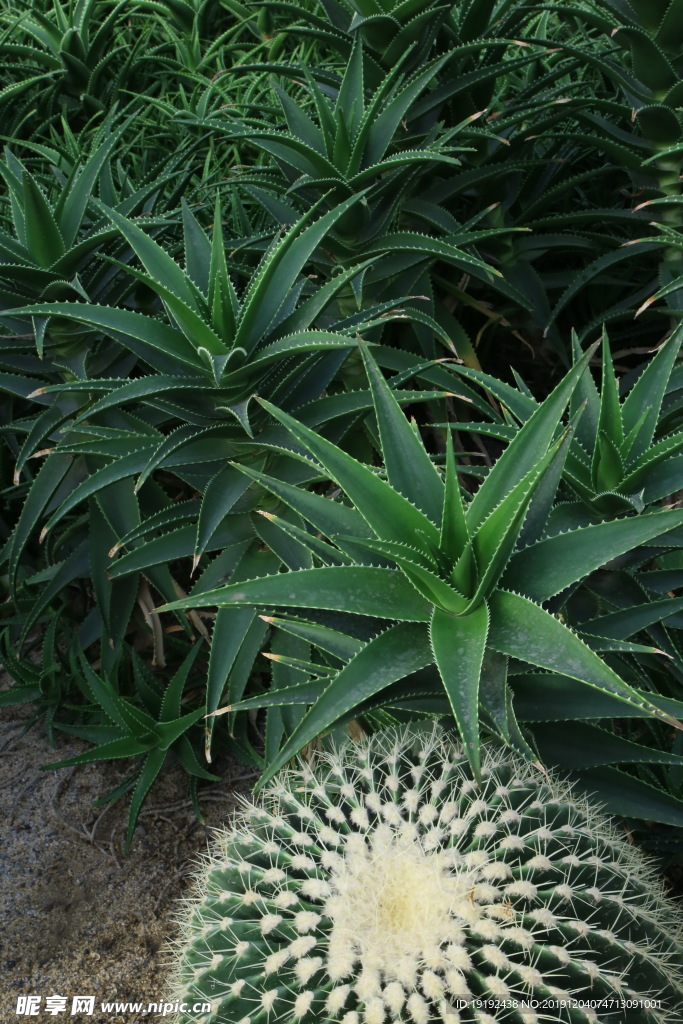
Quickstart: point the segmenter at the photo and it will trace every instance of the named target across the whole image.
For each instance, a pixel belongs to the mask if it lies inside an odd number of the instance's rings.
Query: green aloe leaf
[[[663,600],[644,602],[643,604],[603,615],[597,618],[581,623],[581,629],[594,635],[618,639],[625,639],[650,626],[660,622],[666,623],[666,618],[679,612],[683,607],[683,598],[668,598]]]
[[[108,162],[126,127],[132,119],[128,121],[101,141],[91,155],[80,167],[76,167],[55,208],[55,214],[66,248],[72,247],[77,238],[79,230],[83,222],[95,186],[104,166]]]
[[[683,826],[683,801],[675,796],[615,768],[609,767],[596,767],[577,773],[574,777],[574,786],[606,805],[611,813],[628,819],[637,818],[663,823],[679,827]]]
[[[205,713],[207,717],[205,728],[205,759],[210,763],[212,759],[211,751],[212,737],[215,721],[213,716],[221,702],[224,691],[237,662],[240,652],[248,640],[250,629],[257,620],[252,608],[221,608],[217,613],[213,628],[205,700]]]
[[[155,719],[141,708],[119,695],[110,681],[105,677],[100,678],[86,661],[82,649],[78,649],[78,660],[83,671],[83,679],[89,693],[110,719],[118,724],[121,729],[134,737],[144,737],[146,741],[150,734],[154,733]]]
[[[411,427],[366,345],[361,343],[360,348],[371,389],[379,429],[382,453],[389,484],[428,516],[434,524],[440,524],[443,504],[444,485],[423,444]]]
[[[288,127],[291,135],[299,139],[312,149],[324,153],[325,149],[323,133],[298,103],[293,100],[274,80],[273,87],[283,108]]]
[[[510,689],[507,682],[508,670],[508,657],[488,648],[483,658],[479,683],[479,700],[481,708],[490,719],[495,729],[505,741],[510,742]]]
[[[355,537],[371,537],[371,529],[357,510],[331,498],[327,498],[255,470],[251,467],[234,463],[233,467],[241,473],[262,485],[264,489],[275,495],[327,537],[337,534],[353,535]]]
[[[214,713],[218,715],[228,712],[234,712],[295,705],[310,705],[315,703],[321,695],[324,687],[320,680],[315,680],[291,685],[287,687],[269,690],[265,693],[238,701],[231,705],[219,709]]]
[[[639,583],[646,588],[657,593],[666,593],[673,590],[683,588],[683,568],[679,569],[655,569],[639,573],[636,578]]]
[[[90,419],[98,413],[112,407],[118,408],[129,402],[135,402],[166,391],[203,390],[207,385],[206,378],[198,376],[169,376],[162,374],[155,374],[126,381],[119,378],[102,378],[91,380],[75,381],[64,384],[50,385],[38,389],[27,397],[36,398],[44,394],[79,393],[93,394],[106,393],[72,421],[73,427],[85,419]]]
[[[446,447],[446,468],[442,515],[441,520],[440,547],[449,563],[454,565],[467,545],[469,540],[465,507],[458,478],[453,445],[449,442]]]
[[[593,345],[583,356],[556,387],[550,395],[527,420],[488,474],[473,499],[467,511],[468,528],[472,533],[494,509],[535,466],[546,453],[552,442],[562,415],[577,384],[597,346]]]
[[[158,612],[212,605],[227,607],[234,605],[304,607],[332,610],[410,622],[428,622],[431,609],[420,597],[399,571],[384,568],[367,566],[334,566],[286,572],[230,585],[157,608]]]
[[[621,447],[624,439],[624,430],[616,376],[613,364],[607,335],[603,331],[602,344],[602,375],[600,397],[600,410],[597,428],[599,435],[602,431],[613,442],[616,447]]]
[[[181,197],[181,204],[183,223],[184,250],[186,271],[189,278],[202,295],[208,295],[209,290],[211,258],[211,243],[189,207],[185,199]]]
[[[229,139],[245,139],[274,156],[278,162],[284,163],[302,174],[313,178],[334,179],[338,178],[338,170],[330,161],[315,148],[290,133],[271,131],[264,129],[255,129],[240,123],[223,122],[216,119],[189,120],[185,123],[225,134]]]
[[[436,58],[395,91],[388,103],[383,102],[385,95],[389,90],[389,82],[400,70],[401,59],[395,70],[391,71],[367,108],[363,124],[359,128],[350,162],[350,169],[361,170],[361,164],[371,165],[379,161],[385,153],[404,117],[412,104],[450,59],[447,54]]]
[[[355,545],[370,550],[394,561],[419,594],[429,603],[452,613],[458,614],[465,610],[467,603],[466,598],[436,574],[426,563],[427,559],[417,550],[404,545],[376,540],[342,537],[335,537],[335,542],[351,553]]]
[[[43,465],[32,483],[18,520],[4,554],[9,563],[9,577],[10,589],[14,587],[22,553],[29,538],[44,511],[72,464],[72,459],[67,455],[52,454]]]
[[[131,846],[136,825],[140,810],[148,793],[163,767],[167,754],[166,750],[156,749],[150,751],[138,776],[129,807],[129,815],[124,852],[128,853]]]
[[[229,350],[226,345],[202,316],[163,283],[156,280],[150,275],[141,272],[129,266],[121,265],[128,275],[132,276],[146,285],[161,298],[170,316],[176,323],[186,338],[200,353],[202,349],[211,355],[225,356]]]
[[[248,480],[232,466],[227,466],[212,477],[205,489],[196,523],[196,533],[193,556],[193,573],[201,557],[207,549],[217,529],[249,486]]]
[[[656,93],[666,91],[676,84],[678,77],[674,68],[665,54],[650,35],[633,25],[620,27],[614,31],[613,36],[620,44],[630,46],[634,72],[640,82]]]
[[[651,27],[656,30],[655,43],[663,47],[669,52],[675,52],[683,43],[683,10],[680,0],[671,0],[662,17],[657,19]],[[643,7],[643,0],[633,6]]]
[[[573,418],[579,414],[579,410],[583,407],[583,411],[576,421],[576,436],[579,442],[587,452],[591,450],[598,432],[598,422],[600,414],[600,394],[591,373],[587,372],[581,376],[570,401],[570,416]],[[575,364],[581,357],[582,351],[577,332],[573,330],[571,339],[573,360]]]
[[[292,532],[282,528],[276,520],[280,518],[280,522],[285,522],[287,517],[294,520],[293,526],[298,527],[304,535],[303,523],[298,515],[287,508],[282,517],[262,516],[250,516],[250,524],[253,530],[267,548],[279,557],[284,566],[291,570],[297,570],[313,567],[313,555],[310,545],[303,539],[294,536]],[[339,560],[333,560],[331,564],[339,564]]]
[[[649,718],[649,711],[625,703],[615,696],[569,678],[550,673],[539,673],[525,672],[510,677],[511,688],[514,693],[514,702],[520,719],[530,722],[549,722],[587,720],[605,718]],[[656,694],[636,689],[637,693],[645,700],[649,700],[667,713],[678,718],[683,718],[683,702],[661,697]]]
[[[594,489],[598,494],[605,491],[616,491],[621,487],[624,476],[624,466],[619,447],[608,434],[602,431],[598,434],[593,454],[592,481]]]
[[[75,580],[88,576],[90,567],[87,546],[83,543],[74,550],[65,561],[49,568],[51,578],[47,581],[43,573],[36,574],[40,579],[29,577],[26,581],[27,586],[41,584],[38,598],[34,599],[29,610],[23,618],[20,644],[24,643],[36,623],[47,609],[53,600],[70,584]],[[97,581],[93,572],[93,586],[97,588]]]
[[[218,193],[216,198],[208,277],[208,304],[211,311],[211,318],[214,329],[226,342],[232,345],[236,334],[239,311],[239,301],[228,270],[223,232],[222,207]]]
[[[598,278],[601,273],[626,260],[632,260],[651,252],[656,249],[664,247],[665,242],[654,237],[625,243],[625,246],[602,254],[587,267],[573,275],[571,282],[559,298],[552,312],[546,331],[555,323],[559,315],[582,289],[586,285]]]
[[[560,442],[549,465],[535,486],[517,545],[518,549],[525,548],[539,540],[545,529],[553,507],[565,468],[577,419],[575,416]],[[577,416],[581,417],[581,410]]]
[[[163,284],[168,292],[173,293],[182,304],[196,314],[200,314],[202,306],[201,294],[188,276],[162,247],[144,231],[129,219],[121,215],[114,209],[105,208],[104,212],[125,238],[140,260],[149,277],[156,283]]]
[[[655,748],[651,748],[585,722],[576,722],[566,735],[559,734],[556,725],[534,727],[534,736],[545,764],[558,764],[563,768],[576,769],[604,765],[635,763],[670,764],[683,764],[683,757]]]
[[[345,453],[335,445],[313,432],[291,417],[260,398],[261,403],[321,464],[329,475],[346,493],[361,514],[377,534],[385,539],[414,545],[422,537],[438,545],[439,534],[435,525],[420,510],[388,484],[373,473],[371,469]]]
[[[265,622],[304,640],[320,649],[344,661],[348,661],[359,652],[363,645],[361,641],[331,628],[320,624],[293,617],[263,616]]]
[[[490,623],[489,642],[493,649],[550,671],[565,675],[615,696],[626,703],[640,708],[649,715],[664,721],[678,729],[683,729],[683,725],[662,711],[621,679],[597,654],[592,651],[567,627],[538,605],[521,595],[505,590],[497,590],[490,598]]]
[[[430,640],[434,656],[471,766],[476,778],[480,777],[481,762],[479,732],[479,685],[483,659],[486,650],[489,619],[488,607],[483,603],[467,615],[455,617],[438,608],[434,609],[430,623]]]
[[[196,723],[203,714],[203,709],[199,708],[171,721],[158,722],[156,728],[159,749],[165,751],[169,749],[190,727]]]
[[[360,192],[310,223],[320,204],[313,207],[294,225],[282,239],[278,240],[264,257],[251,283],[244,299],[241,316],[237,328],[234,344],[251,352],[271,327],[304,266],[336,221],[363,196]]]
[[[163,697],[160,708],[160,722],[171,722],[181,717],[181,701],[188,679],[189,675],[198,655],[203,648],[203,644],[200,640],[192,646],[181,664],[169,682]]]
[[[244,383],[259,377],[263,369],[273,363],[280,362],[288,355],[300,352],[332,350],[352,350],[356,344],[348,337],[328,331],[311,330],[298,332],[293,335],[280,338],[259,349],[243,367],[224,373],[222,383],[231,386]]]
[[[157,738],[155,734],[149,733],[139,737],[127,736],[123,738],[116,739],[93,748],[73,757],[40,766],[42,770],[54,769],[99,761],[132,757],[151,750],[157,745]]]
[[[115,461],[95,471],[76,487],[71,492],[63,501],[47,522],[43,528],[43,534],[47,534],[68,513],[86,498],[90,497],[111,484],[140,472],[144,467],[151,453],[149,445],[149,438],[143,438],[148,444],[127,455],[123,455]],[[59,454],[50,458],[60,458]]]
[[[545,601],[620,555],[636,548],[676,527],[683,525],[683,511],[666,510],[637,517],[630,517],[580,528],[538,541],[513,555],[502,579],[502,585],[507,589],[513,589],[537,602]]]
[[[165,565],[191,555],[194,550],[196,533],[194,524],[191,523],[168,532],[161,536],[149,539],[143,544],[119,558],[107,568],[111,579],[117,579],[133,572],[139,572],[156,565]],[[211,543],[210,550],[225,550],[231,546],[246,543],[254,536],[247,516],[234,516],[224,528],[216,532]]]
[[[107,336],[116,340],[123,339],[129,348],[152,366],[172,372],[182,370],[186,365],[199,372],[204,368],[201,358],[181,332],[153,318],[130,310],[86,303],[55,302],[47,304],[39,304],[8,310],[7,315],[64,317],[102,331]]]
[[[505,282],[500,271],[445,240],[416,232],[402,232],[388,235],[364,248],[364,252],[369,254],[384,252],[413,252],[445,260],[507,294],[525,308],[527,303],[523,296]]]
[[[295,542],[298,548],[303,548],[317,558],[324,565],[348,565],[354,563],[354,558],[316,535],[282,517],[261,510],[257,510],[259,514],[275,527],[284,533]],[[310,561],[306,559],[306,564],[292,564],[283,556],[283,561],[290,568],[301,568],[310,567]],[[255,523],[255,529],[264,540],[263,533]],[[353,542],[357,545],[357,540],[353,537]]]
[[[347,268],[338,270],[329,280],[319,285],[309,297],[304,299],[290,315],[280,324],[280,329],[286,333],[292,333],[304,329],[315,322],[318,316],[325,311],[337,294],[355,279],[360,278],[364,271],[376,262],[377,257],[373,257]]]
[[[518,538],[531,500],[541,478],[562,450],[563,437],[538,462],[513,488],[483,522],[472,538],[472,547],[480,573],[480,580],[472,599],[472,607],[495,586],[508,563]]]
[[[51,266],[64,254],[65,244],[51,208],[34,179],[28,172],[24,170],[23,179],[23,207],[24,211],[27,248],[39,266],[46,268]]]
[[[663,438],[651,446],[629,470],[620,483],[620,489],[627,493],[634,493],[647,487],[655,469],[665,469],[667,462],[677,455],[683,446],[683,430]]]
[[[259,779],[258,788],[262,788],[280,769],[308,743],[327,730],[347,713],[394,682],[429,665],[433,659],[425,626],[400,624],[385,630],[367,644],[336,676],[306,715],[283,746],[278,756]]]

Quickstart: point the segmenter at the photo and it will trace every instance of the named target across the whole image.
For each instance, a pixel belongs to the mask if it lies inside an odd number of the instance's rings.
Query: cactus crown
[[[179,1024],[309,1024],[325,1021],[347,1024],[476,1024],[556,1022],[673,1022],[683,1002],[683,950],[675,906],[662,895],[655,873],[637,851],[620,839],[607,820],[562,783],[497,747],[487,751],[480,785],[473,779],[465,754],[439,730],[413,730],[380,734],[284,772],[272,783],[259,804],[245,803],[232,828],[220,834],[201,868],[195,892],[182,911],[175,954],[172,998],[190,1007],[203,998],[214,1006],[210,1014],[180,1013]]]

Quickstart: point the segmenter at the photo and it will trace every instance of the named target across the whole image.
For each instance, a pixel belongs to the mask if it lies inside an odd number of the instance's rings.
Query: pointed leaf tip
[[[639,307],[634,315],[634,319],[641,315],[657,298],[656,294],[651,296]]]
[[[232,711],[232,705],[227,705],[203,716],[204,719],[221,716]]]

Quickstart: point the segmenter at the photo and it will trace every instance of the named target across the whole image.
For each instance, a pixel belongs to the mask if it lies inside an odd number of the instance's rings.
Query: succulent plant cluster
[[[226,688],[223,707],[207,707],[208,716],[266,709],[264,783],[317,737],[355,717],[369,732],[403,720],[380,715],[452,715],[477,778],[481,736],[491,732],[529,758],[581,771],[581,781],[602,799],[611,813],[628,814],[645,793],[647,820],[683,824],[683,806],[674,784],[665,795],[623,773],[614,778],[590,770],[605,764],[605,743],[613,743],[614,761],[655,761],[663,752],[595,728],[595,721],[606,717],[604,697],[615,715],[652,720],[667,733],[683,730],[683,702],[675,698],[663,708],[642,686],[641,663],[627,655],[681,658],[662,632],[655,647],[630,643],[641,627],[683,607],[678,598],[653,609],[642,591],[630,598],[624,565],[651,565],[660,545],[666,550],[683,523],[683,509],[668,508],[604,519],[581,504],[561,500],[564,474],[574,481],[586,467],[583,446],[572,444],[587,403],[575,399],[593,349],[589,349],[541,405],[536,403],[472,496],[461,483],[465,472],[450,436],[439,467],[377,366],[371,346],[359,342],[375,413],[378,467],[356,459],[303,421],[259,399],[285,429],[277,439],[312,475],[322,469],[328,479],[317,494],[244,464],[234,467],[281,502],[279,514],[259,509],[270,528],[270,543],[288,541],[296,553],[286,572],[262,572],[176,601],[159,611],[217,606],[224,615],[260,607],[274,635],[270,658],[298,675],[243,700],[241,690]],[[560,717],[547,706],[558,683],[570,695],[568,716],[584,724],[538,739],[526,724]],[[621,612],[626,595],[646,618],[625,625]],[[618,595],[616,633],[608,601]],[[615,491],[613,505],[623,512],[628,499]],[[647,416],[627,435],[640,438]],[[664,451],[676,450],[676,437],[664,439]],[[646,373],[656,370],[668,349],[653,360]],[[677,747],[669,764],[683,764]],[[267,737],[285,738],[277,750]],[[570,423],[562,423],[568,405]]]
[[[662,858],[683,856],[683,532],[683,366],[681,360],[683,301],[683,0],[3,0],[0,11],[0,383],[0,663],[16,684],[0,693],[0,707],[29,703],[55,746],[63,732],[93,746],[46,768],[130,758],[130,772],[102,800],[129,800],[128,849],[143,802],[170,760],[182,764],[195,809],[211,764],[226,752],[271,777],[309,742],[354,718],[367,733],[433,714],[452,717],[477,776],[480,741],[493,734],[524,755],[566,768],[616,813]],[[602,360],[593,346],[604,326]]]
[[[438,726],[377,733],[372,738],[320,753],[277,776],[257,803],[245,803],[232,826],[219,834],[201,869],[194,892],[180,912],[172,998],[190,1007],[202,999],[213,1003],[210,1014],[180,1013],[179,1024],[246,1024],[335,1021],[344,1024],[432,1023],[451,1024],[633,1022],[673,1024],[683,1004],[683,945],[674,904],[667,901],[643,856],[621,839],[598,811],[547,772],[499,747],[488,747],[477,784],[465,754]]]

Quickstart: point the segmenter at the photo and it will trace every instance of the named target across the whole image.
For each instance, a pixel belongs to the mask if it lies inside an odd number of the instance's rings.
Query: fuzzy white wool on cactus
[[[548,1019],[563,1024],[619,1024],[626,1019],[649,1024],[675,1024],[683,1015],[683,945],[676,907],[662,895],[654,872],[636,850],[622,841],[609,822],[565,785],[497,747],[487,753],[480,785],[473,780],[465,756],[440,728],[388,732],[316,757],[312,763],[283,772],[258,804],[246,803],[233,826],[222,833],[202,865],[195,892],[179,915],[179,935],[174,945],[171,999],[189,1006],[211,1001],[212,1013],[181,1012],[176,1024],[398,1024],[532,1024]]]

